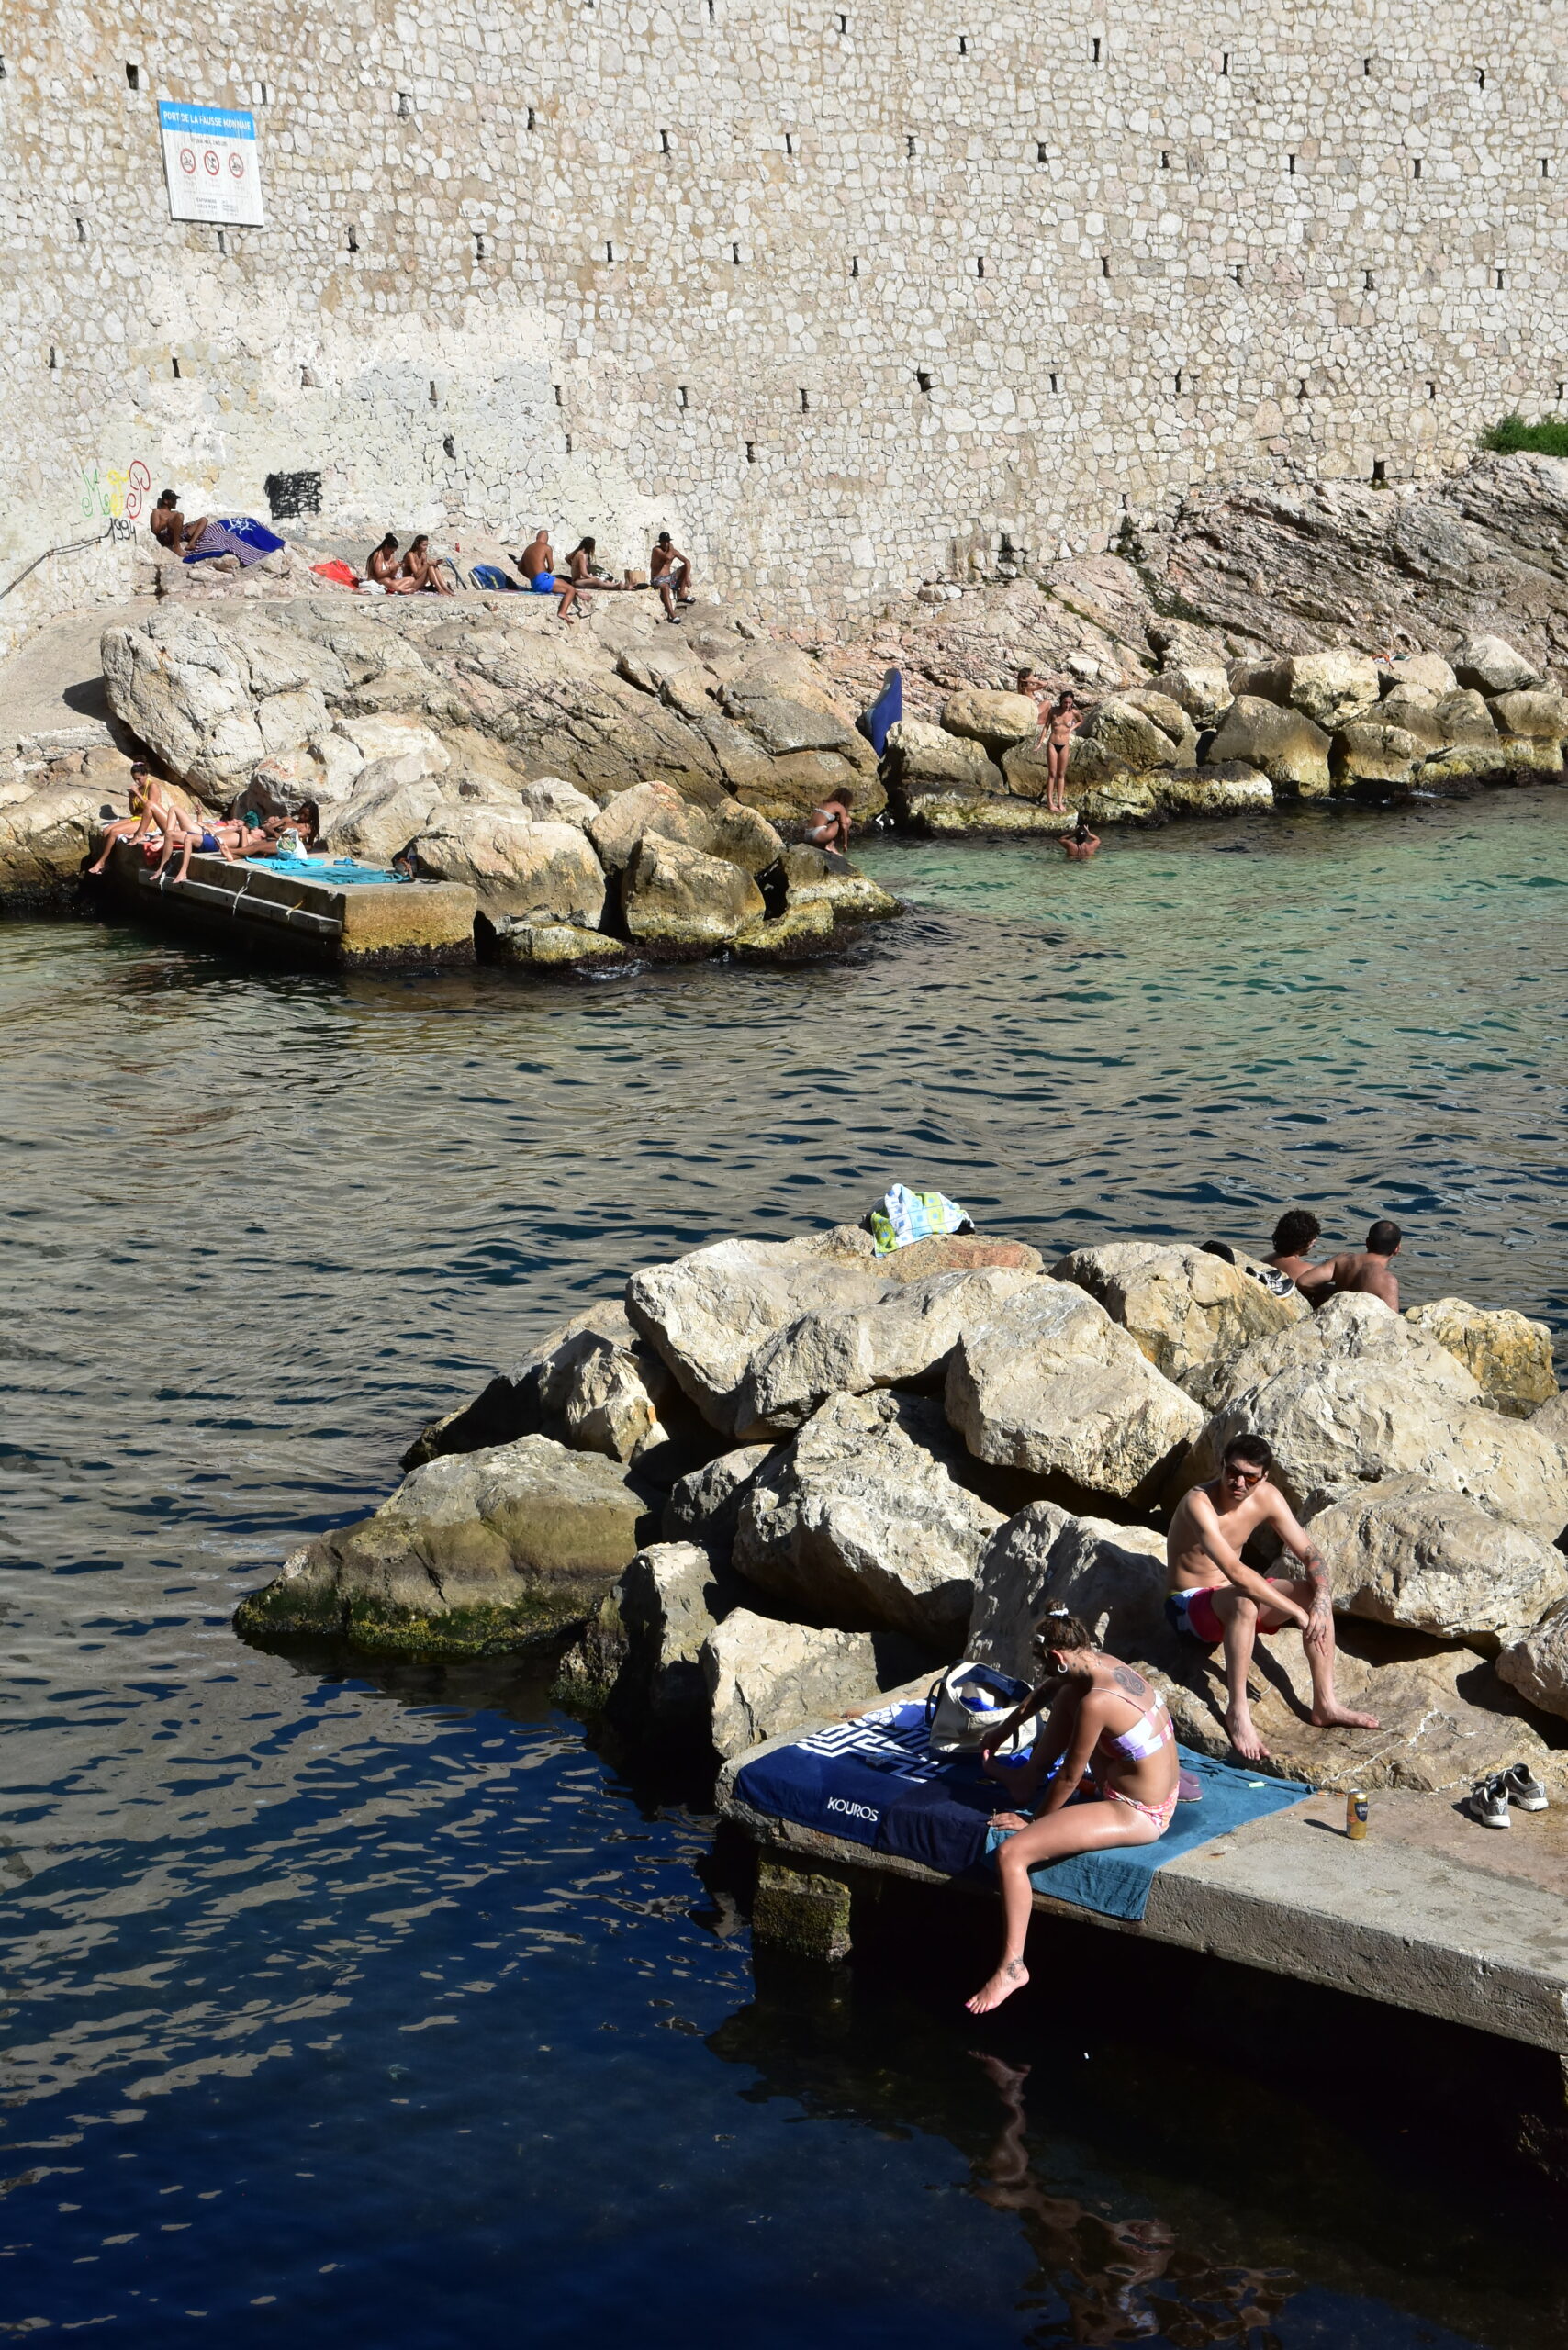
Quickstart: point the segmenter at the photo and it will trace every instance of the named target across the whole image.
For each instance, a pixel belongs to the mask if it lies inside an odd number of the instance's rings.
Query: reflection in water
[[[234,1640],[231,1606],[299,1540],[379,1501],[412,1430],[634,1265],[734,1230],[778,1233],[859,1214],[891,1179],[932,1182],[1050,1253],[1113,1232],[1255,1237],[1284,1200],[1311,1200],[1335,1237],[1383,1210],[1406,1223],[1409,1292],[1516,1304],[1568,1330],[1560,1114],[1566,1078],[1559,795],[1543,790],[1411,819],[1307,818],[1250,832],[1245,858],[1201,828],[1114,845],[1086,869],[1031,849],[873,845],[868,858],[923,911],[822,969],[655,971],[615,983],[530,988],[493,970],[376,982],[252,968],[125,928],[0,924],[0,1007],[8,1114],[0,1129],[0,1585],[7,1662],[0,1703],[0,1957],[6,2000],[0,2112],[0,2327],[101,2325],[161,2344],[170,2319],[243,2346],[286,2313],[293,2344],[510,2342],[525,2299],[562,2334],[687,2340],[697,2305],[746,2310],[751,2345],[882,2339],[956,2350],[1153,2311],[1170,2341],[1263,2337],[1275,2267],[1294,2276],[1282,2339],[1398,2350],[1446,2322],[1501,2348],[1560,2337],[1562,2274],[1539,2247],[1505,2264],[1411,2173],[1395,2257],[1348,2218],[1390,2193],[1328,2143],[1286,2226],[1189,2177],[1225,2131],[1194,2132],[1181,2050],[1137,2042],[1137,2087],[1061,2121],[1032,2188],[957,2018],[885,2027],[889,2087],[836,2042],[808,2085],[790,2071],[794,2015],[751,1994],[734,1902],[701,1890],[705,1824],[679,1789],[631,1792],[519,1667],[376,1668],[324,1651],[268,1654]],[[1293,2106],[1275,2143],[1311,2130]]]
[[[1049,2192],[1030,2168],[1023,2088],[1030,2068],[975,2051],[1001,2097],[1006,2118],[977,2191],[992,2209],[1017,2214],[1040,2265],[1042,2285],[1060,2295],[1069,2314],[1071,2340],[1090,2345],[1148,2340],[1157,2335],[1181,2346],[1252,2340],[1260,2350],[1278,2350],[1278,2335],[1268,2330],[1286,2300],[1285,2277],[1246,2270],[1220,2269],[1182,2252],[1174,2230],[1159,2219],[1113,2219],[1089,2209],[1079,2199]],[[1062,2338],[1054,2325],[1029,2337],[1041,2342]],[[1148,2289],[1163,2280],[1170,2290],[1159,2298]],[[1159,2299],[1179,2305],[1160,2312]]]

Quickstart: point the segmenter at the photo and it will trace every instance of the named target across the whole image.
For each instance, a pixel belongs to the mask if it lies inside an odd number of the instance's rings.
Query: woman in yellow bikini
[[[1004,1912],[1004,1948],[996,1972],[966,2005],[977,2015],[993,2009],[1029,1980],[1023,1955],[1033,1898],[1029,1870],[1043,1862],[1079,1852],[1154,1841],[1166,1832],[1177,1801],[1179,1767],[1173,1726],[1165,1705],[1147,1680],[1132,1667],[1095,1648],[1086,1628],[1064,1608],[1051,1608],[1036,1626],[1036,1646],[1047,1673],[985,1751],[985,1769],[1021,1800],[1021,1807],[996,1814],[995,1825],[1010,1833],[995,1852]],[[1039,1706],[1052,1693],[1051,1709],[1025,1763],[1009,1766],[995,1760],[997,1749]],[[1048,1789],[1036,1812],[1025,1811],[1048,1775]],[[1085,1783],[1090,1794],[1072,1801]]]

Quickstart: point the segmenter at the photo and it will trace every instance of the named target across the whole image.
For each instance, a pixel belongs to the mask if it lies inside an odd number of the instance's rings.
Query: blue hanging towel
[[[858,727],[880,758],[885,751],[888,733],[894,724],[901,722],[903,715],[902,673],[897,667],[887,670],[881,690],[876,701],[859,719]]]

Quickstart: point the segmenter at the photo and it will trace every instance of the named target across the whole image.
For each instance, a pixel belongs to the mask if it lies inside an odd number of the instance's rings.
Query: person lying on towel
[[[1019,1807],[995,1814],[994,1825],[1009,1833],[995,1853],[1005,1919],[1003,1950],[997,1970],[966,2004],[974,2014],[985,2014],[1030,1980],[1023,1957],[1032,1903],[1031,1867],[1066,1855],[1157,1841],[1167,1830],[1178,1798],[1179,1767],[1174,1729],[1163,1700],[1137,1669],[1095,1648],[1087,1628],[1064,1607],[1051,1607],[1036,1626],[1035,1648],[1044,1663],[1044,1677],[982,1751],[985,1772],[1005,1784]],[[1025,1762],[1002,1763],[997,1750],[1048,1697],[1051,1708]]]

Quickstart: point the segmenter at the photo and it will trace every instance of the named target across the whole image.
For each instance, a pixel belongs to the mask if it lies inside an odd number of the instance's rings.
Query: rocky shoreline
[[[474,888],[481,952],[527,969],[607,969],[655,957],[820,955],[898,907],[867,875],[801,843],[807,812],[828,793],[849,792],[857,829],[884,823],[927,835],[1060,834],[1082,813],[1095,827],[1243,817],[1283,804],[1378,803],[1562,777],[1568,703],[1552,673],[1568,655],[1568,465],[1518,456],[1484,458],[1434,492],[1372,492],[1343,484],[1196,505],[1166,541],[1028,571],[1011,562],[991,578],[930,582],[879,621],[832,638],[700,605],[670,628],[651,596],[601,594],[582,625],[561,625],[551,599],[498,595],[372,600],[340,592],[266,598],[258,575],[229,583],[157,576],[173,592],[102,632],[102,680],[114,722],[18,740],[0,760],[0,908],[70,910],[106,811],[123,813],[130,750],[144,749],[195,811],[319,811],[323,846],[377,867],[404,855],[420,877]],[[1065,812],[1049,810],[1036,701],[1010,689],[1021,663],[1049,690],[1073,688],[1088,712],[1070,750]],[[906,711],[879,759],[857,727],[890,665],[903,676]]]
[[[1024,1673],[1031,1621],[1059,1600],[1159,1684],[1188,1744],[1226,1754],[1221,1671],[1165,1625],[1163,1519],[1234,1433],[1261,1433],[1332,1574],[1343,1695],[1382,1717],[1378,1732],[1313,1729],[1300,1643],[1282,1639],[1257,1658],[1253,1713],[1278,1770],[1321,1785],[1456,1786],[1522,1755],[1555,1791],[1568,1788],[1568,1399],[1558,1392],[1545,1326],[1450,1298],[1397,1315],[1370,1297],[1338,1296],[1314,1316],[1241,1251],[1128,1241],[1072,1251],[1049,1267],[1024,1242],[977,1236],[929,1239],[880,1258],[859,1225],[781,1241],[726,1239],[633,1273],[623,1292],[575,1315],[411,1445],[403,1484],[370,1518],[304,1546],[234,1618],[248,1637],[341,1636],[373,1652],[471,1656],[564,1641],[562,1687],[633,1735],[722,1760],[795,1724],[924,1686],[960,1654]]]

